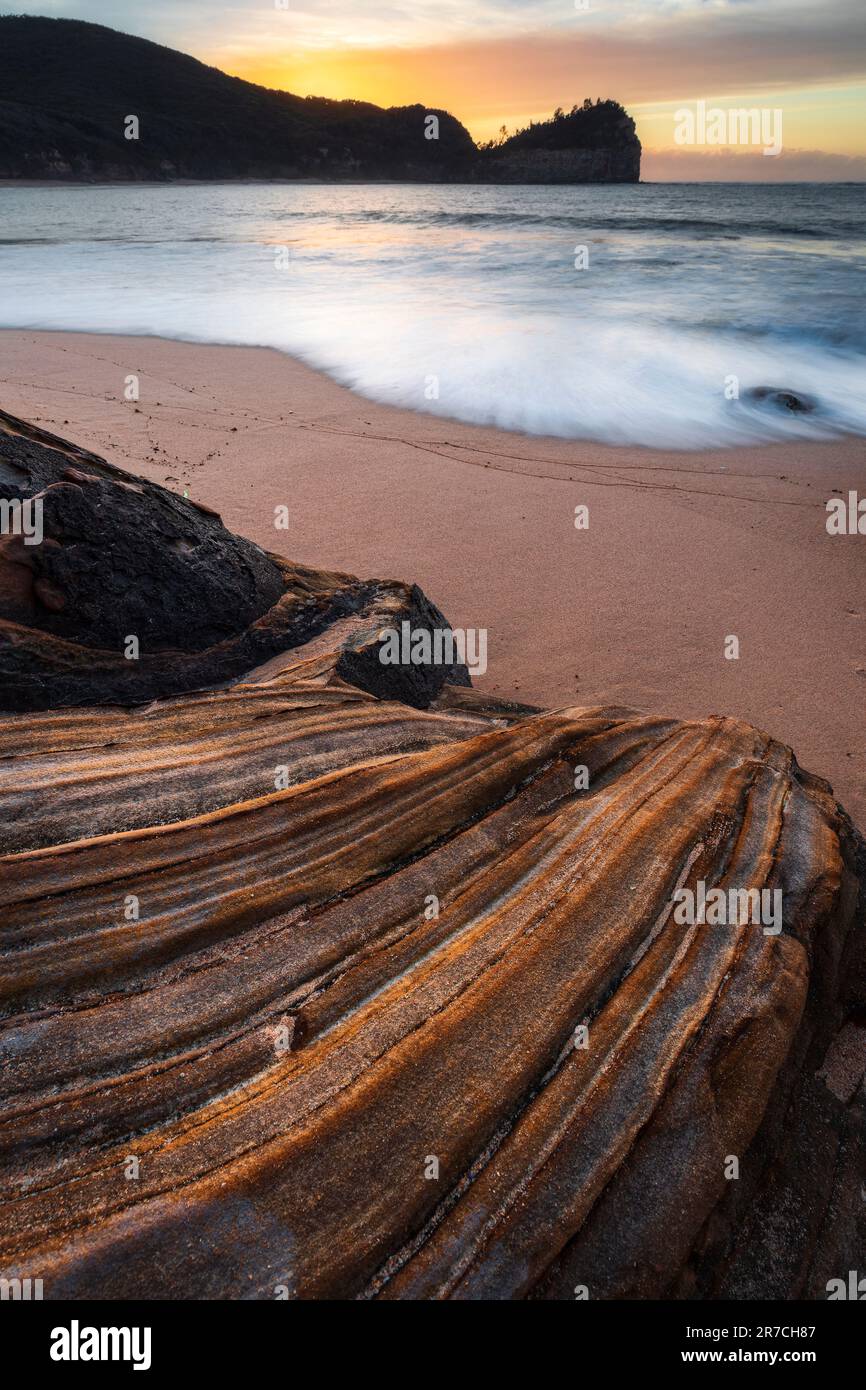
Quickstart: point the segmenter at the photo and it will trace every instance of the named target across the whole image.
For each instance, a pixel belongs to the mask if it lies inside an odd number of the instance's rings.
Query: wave
[[[848,220],[823,223],[819,226],[771,221],[738,222],[697,218],[606,216],[473,211],[449,212],[444,211],[422,212],[374,210],[331,213],[284,210],[273,220],[312,224],[377,224],[418,228],[562,229],[574,232],[586,231],[678,234],[685,237],[737,240],[749,237],[772,236],[818,240],[862,239],[863,223]],[[220,235],[191,235],[161,237],[129,230],[123,236],[94,234],[87,237],[86,242],[106,245],[220,244],[248,243],[249,238],[226,232]],[[35,234],[30,236],[0,237],[0,246],[77,244],[75,238],[60,234],[54,236]]]
[[[819,241],[859,227],[853,195],[830,203],[760,189],[721,211],[715,193],[626,190],[367,189],[275,190],[177,188],[144,198],[139,191],[96,190],[85,201],[21,191],[18,214],[4,223],[2,327],[140,335],[273,348],[303,359],[369,399],[449,418],[533,434],[685,449],[866,433],[865,361],[860,270],[850,245],[819,245]],[[770,387],[809,399],[814,409],[796,413],[750,393]],[[541,239],[559,227],[594,245],[588,271],[578,268],[565,237]],[[289,274],[276,273],[274,251],[291,242]],[[626,239],[611,245],[619,233],[664,234],[653,246]],[[406,228],[440,229],[434,237],[401,233]],[[772,248],[747,236],[790,239]],[[470,228],[495,229],[490,238],[467,235]]]
[[[599,318],[580,325],[560,323],[537,332],[513,333],[503,321],[484,336],[484,353],[434,322],[392,331],[391,344],[403,366],[395,370],[395,357],[364,340],[335,345],[296,338],[288,346],[294,353],[360,393],[387,404],[527,434],[589,439],[612,445],[637,445],[674,449],[700,449],[796,440],[828,440],[848,434],[866,434],[866,402],[862,390],[866,361],[862,354],[816,349],[813,344],[784,345],[758,339],[744,344],[728,336],[621,325],[611,327]],[[761,388],[791,392],[813,404],[810,412],[796,413],[751,393]],[[724,388],[736,363],[737,397],[727,400]],[[427,402],[422,386],[435,377],[439,398]]]
[[[574,230],[584,229],[615,232],[657,232],[704,236],[716,236],[728,239],[765,235],[822,240],[863,236],[862,222],[850,219],[829,220],[818,225],[777,221],[772,219],[744,221],[681,217],[641,217],[622,215],[607,216],[506,211],[435,211],[429,212],[378,210],[367,210],[318,215],[321,220],[357,222],[416,227],[519,228],[535,227]],[[311,220],[302,212],[289,212],[284,217]]]
[[[76,301],[52,298],[3,315],[5,325],[31,330],[58,329],[161,337],[208,343],[271,347],[295,356],[362,395],[385,404],[521,433],[674,449],[701,449],[789,440],[827,440],[848,433],[866,435],[866,400],[862,390],[866,356],[804,342],[744,341],[732,333],[609,322],[595,314],[576,321],[547,319],[518,325],[508,311],[487,310],[466,324],[447,312],[419,311],[410,316],[377,300],[374,285],[369,299],[344,303],[339,314],[321,312],[321,298],[303,304],[295,295],[290,312],[279,296],[228,288],[218,297],[190,295],[179,287],[157,299],[147,281],[135,295],[89,284]],[[793,413],[751,395],[761,386],[791,392],[815,403],[811,413]],[[739,383],[738,398],[727,400],[724,385],[734,371]]]
[[[53,236],[37,235],[18,237],[0,237],[0,246],[14,247],[21,246],[61,246],[78,247],[93,244],[122,247],[130,244],[138,246],[161,245],[177,245],[207,243],[218,245],[235,243],[240,244],[240,239],[223,236],[184,236],[181,241],[175,236],[161,238],[150,235],[137,235],[130,233],[121,237],[113,236],[93,235],[81,240],[77,240],[64,235]]]

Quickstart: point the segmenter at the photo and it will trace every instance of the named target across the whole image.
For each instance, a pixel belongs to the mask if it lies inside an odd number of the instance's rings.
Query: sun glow
[[[484,64],[482,53],[466,48],[459,57],[453,49],[402,50],[366,48],[298,51],[289,56],[278,53],[240,55],[233,64],[215,57],[208,59],[233,74],[269,87],[310,95],[366,101],[385,106],[421,103],[448,110],[464,123],[477,141],[489,140],[505,124],[510,131],[549,116],[556,105],[570,106],[587,96],[606,95],[616,87],[612,78],[574,63],[569,79],[538,81],[530,57],[507,44],[496,51],[496,62]],[[841,82],[820,87],[785,87],[771,92],[771,104],[784,110],[786,149],[833,151],[849,157],[866,157],[866,128],[859,116],[866,105],[866,87]],[[642,100],[643,76],[622,72],[615,93],[635,117],[638,133],[646,149],[674,151],[674,111],[690,97],[679,96],[665,100]],[[733,86],[729,92],[707,92],[707,98],[720,105],[762,106],[768,99],[766,91],[739,91]]]

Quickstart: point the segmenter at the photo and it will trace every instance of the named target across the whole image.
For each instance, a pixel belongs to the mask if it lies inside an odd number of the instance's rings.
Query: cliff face
[[[77,491],[76,537],[46,505],[46,539],[72,551],[89,540],[105,611],[123,632],[141,623],[133,581],[142,565],[123,520],[165,540],[164,593],[160,623],[132,662],[76,616],[83,591],[71,553],[67,626],[61,641],[39,604],[0,625],[0,652],[29,643],[31,673],[45,681],[0,722],[0,1274],[43,1279],[45,1298],[225,1298],[537,1299],[612,1298],[826,1298],[828,1282],[858,1268],[866,1236],[861,1187],[866,1156],[866,867],[863,844],[827,788],[770,736],[724,716],[684,722],[611,707],[532,711],[451,683],[466,672],[384,665],[376,658],[383,625],[445,623],[416,588],[305,570],[260,553],[253,576],[237,560],[248,545],[202,519],[192,504],[8,416],[0,418],[2,460],[19,491]],[[168,611],[171,600],[193,630],[214,625],[208,579],[219,542],[227,583],[247,585],[230,639],[267,630],[274,656],[230,682],[230,663],[211,655],[215,686],[191,672]],[[755,920],[681,919],[673,899],[707,890],[782,897],[771,931]],[[87,671],[91,704],[71,706],[62,664]],[[187,575],[174,572],[176,524],[185,520]],[[115,698],[119,665],[129,668],[121,705]]]
[[[637,182],[640,177],[641,146],[633,120],[617,101],[588,101],[567,113],[559,109],[549,121],[534,123],[499,143],[493,142],[480,151],[484,177],[494,182],[538,183]]]
[[[562,184],[593,182],[611,183],[638,182],[640,177],[640,148],[636,149],[618,150],[614,148],[554,150],[518,150],[500,155],[491,161],[484,178],[495,183]]]
[[[602,149],[586,122],[566,160],[515,149],[510,163],[478,149],[466,128],[449,113],[421,105],[385,109],[366,102],[303,98],[236,79],[172,49],[81,21],[0,16],[0,178],[68,180],[289,179],[440,182],[497,181],[552,182],[638,178],[639,165],[623,161],[616,131],[604,133]],[[127,138],[129,116],[138,119],[137,138]]]

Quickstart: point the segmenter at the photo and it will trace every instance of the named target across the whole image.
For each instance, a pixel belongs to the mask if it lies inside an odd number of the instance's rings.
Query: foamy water
[[[3,189],[0,193],[0,327],[157,335],[202,342],[269,346],[291,353],[374,400],[508,429],[617,443],[693,447],[866,433],[866,330],[862,185],[646,185],[617,187],[515,188],[415,186],[206,185]],[[815,411],[796,415],[749,398],[750,389],[770,386],[811,398]]]

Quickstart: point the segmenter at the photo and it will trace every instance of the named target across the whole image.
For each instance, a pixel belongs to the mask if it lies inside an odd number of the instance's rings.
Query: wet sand
[[[659,451],[509,434],[371,403],[302,364],[270,349],[200,346],[153,339],[7,331],[0,336],[0,405],[218,510],[229,527],[304,564],[417,581],[457,627],[488,629],[488,671],[473,682],[481,689],[545,705],[616,703],[683,717],[725,713],[748,720],[793,746],[802,765],[828,779],[856,822],[866,827],[866,536],[828,536],[825,502],[852,489],[866,496],[866,440],[697,452]],[[139,376],[139,401],[124,399],[126,377]],[[589,529],[575,529],[575,507],[589,507]],[[289,530],[275,529],[275,508],[289,508]],[[726,638],[739,640],[739,659],[725,659]]]

